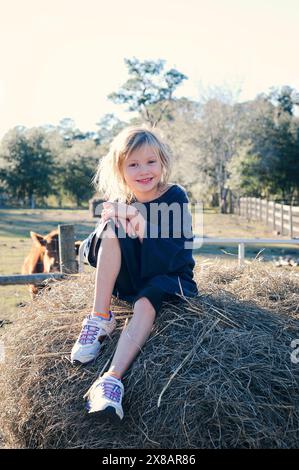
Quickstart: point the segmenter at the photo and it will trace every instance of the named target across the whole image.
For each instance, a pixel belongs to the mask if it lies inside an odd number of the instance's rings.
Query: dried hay
[[[84,408],[83,395],[101,372],[106,370],[114,352],[117,340],[126,320],[132,313],[130,305],[113,297],[112,307],[118,319],[118,327],[111,340],[105,340],[101,355],[95,363],[82,368],[74,368],[69,361],[69,353],[80,329],[82,319],[89,312],[92,305],[95,272],[81,274],[75,279],[56,282],[40,296],[25,307],[12,324],[5,326],[6,361],[1,367],[0,391],[2,398],[1,420],[6,447],[48,448],[297,448],[299,440],[299,365],[291,361],[291,341],[299,337],[299,276],[297,271],[277,271],[257,261],[248,264],[241,270],[233,266],[228,267],[217,261],[209,265],[197,266],[195,275],[200,291],[199,297],[186,302],[164,303],[149,339],[124,378],[125,394],[123,402],[125,417],[119,425],[110,425],[89,419]]]

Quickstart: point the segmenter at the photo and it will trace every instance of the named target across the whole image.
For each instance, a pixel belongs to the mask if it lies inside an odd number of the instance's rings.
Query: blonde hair
[[[129,126],[122,130],[112,141],[109,148],[109,152],[101,158],[96,173],[92,179],[92,183],[104,199],[122,202],[130,204],[134,198],[134,194],[126,183],[123,174],[123,163],[133,151],[140,148],[144,145],[149,145],[160,160],[162,168],[162,173],[160,181],[158,184],[158,191],[163,190],[169,180],[171,169],[171,153],[168,147],[162,140],[158,134],[156,129],[154,131],[145,125],[139,126]]]

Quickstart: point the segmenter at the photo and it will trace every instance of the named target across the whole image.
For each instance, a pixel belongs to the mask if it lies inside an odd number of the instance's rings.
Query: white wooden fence
[[[235,208],[235,213],[248,219],[258,220],[265,223],[267,225],[272,227],[273,231],[277,231],[282,235],[289,235],[290,238],[299,237],[299,206],[294,206],[286,205],[258,198],[248,197],[240,198],[240,202],[239,206]]]
[[[269,239],[253,238],[249,239],[243,238],[224,238],[194,237],[193,245],[193,249],[198,249],[205,245],[238,245],[238,264],[241,268],[244,264],[245,256],[245,249],[246,245],[258,246],[275,245],[294,245],[299,247],[299,239]]]

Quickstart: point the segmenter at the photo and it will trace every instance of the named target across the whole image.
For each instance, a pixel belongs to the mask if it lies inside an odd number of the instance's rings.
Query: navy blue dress
[[[188,208],[188,197],[184,188],[174,183],[166,192],[156,199],[141,204],[135,200],[131,204],[139,209],[147,221],[145,234],[142,244],[138,238],[133,238],[126,234],[122,226],[116,227],[112,219],[98,223],[96,230],[89,235],[84,251],[84,255],[88,263],[93,267],[97,267],[97,256],[103,232],[109,222],[118,237],[122,254],[121,267],[112,293],[119,298],[134,304],[140,297],[146,297],[152,304],[158,314],[164,300],[181,300],[185,297],[194,297],[198,295],[198,289],[193,277],[193,270],[195,263],[192,253],[193,240],[192,225],[192,218]],[[162,217],[163,207],[166,211],[167,217]]]

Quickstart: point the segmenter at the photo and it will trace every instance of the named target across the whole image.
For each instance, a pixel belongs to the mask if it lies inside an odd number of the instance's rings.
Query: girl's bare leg
[[[109,313],[111,298],[116,279],[120,270],[121,264],[121,251],[118,238],[108,222],[107,227],[103,234],[98,254],[97,265],[96,269],[95,290],[93,306],[93,312]]]
[[[134,359],[145,343],[151,332],[156,314],[154,307],[146,297],[142,297],[135,302],[133,316],[125,329],[123,330],[118,342],[117,347],[108,372],[111,372],[117,376],[122,377],[131,364]],[[97,312],[108,313],[110,306],[112,293],[115,282],[121,267],[121,251],[118,239],[113,229],[108,225],[103,235],[99,250],[96,270],[95,291],[93,307],[93,311]]]
[[[108,373],[112,373],[121,378],[129,367],[131,363],[147,340],[151,332],[156,314],[154,307],[146,297],[142,297],[135,302],[133,316],[128,325],[122,332],[118,342],[116,351],[112,360]]]

